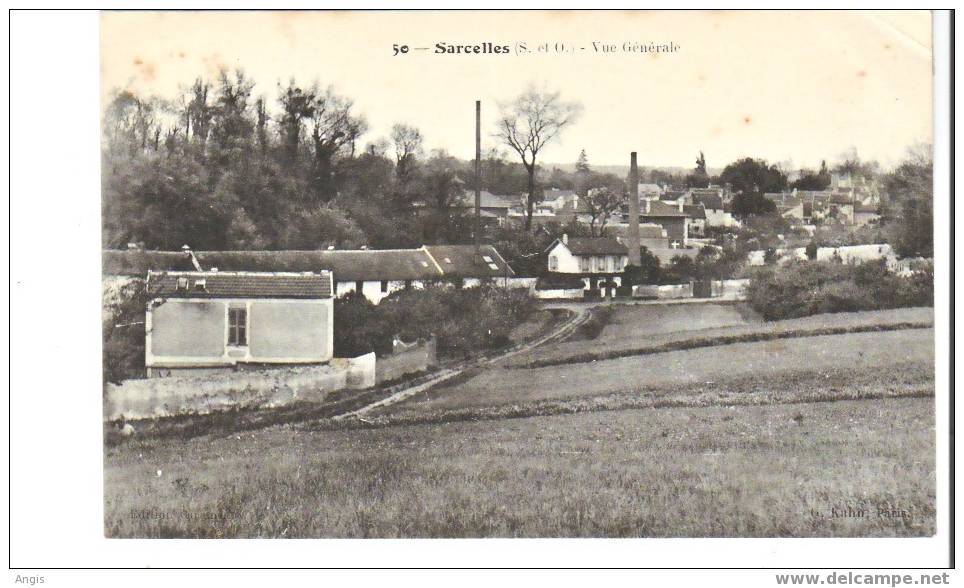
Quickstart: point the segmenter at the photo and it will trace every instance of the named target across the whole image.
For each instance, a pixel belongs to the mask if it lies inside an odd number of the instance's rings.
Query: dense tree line
[[[362,142],[369,127],[350,99],[317,84],[278,83],[271,98],[255,91],[256,83],[241,71],[222,71],[215,80],[197,79],[173,101],[118,91],[105,110],[103,125],[103,246],[114,248],[136,241],[151,249],[176,249],[186,243],[198,249],[298,249],[417,246],[426,243],[471,243],[472,217],[463,193],[475,187],[473,164],[440,151],[426,152],[421,131],[407,124],[395,124],[388,137]],[[542,148],[578,119],[579,104],[564,102],[558,93],[529,89],[503,108],[494,136],[503,142],[486,153],[481,163],[481,187],[491,193],[518,196],[528,214],[547,188],[573,189],[588,204],[593,220],[588,235],[604,234],[608,218],[626,196],[626,177],[594,171],[582,150],[573,171],[543,168],[536,158]],[[832,169],[879,183],[884,196],[884,220],[899,251],[908,255],[929,255],[932,249],[931,161],[913,157],[885,174],[875,162],[863,162],[853,152]],[[792,184],[780,168],[761,159],[744,158],[725,166],[719,176],[709,176],[706,156],[700,151],[690,172],[642,168],[639,181],[677,187],[701,187],[711,183],[726,185],[734,192],[733,212],[743,218],[773,215],[775,207],[762,194],[790,189],[826,189],[831,175],[824,161],[818,171],[804,170]],[[564,231],[575,234],[579,227],[554,227],[488,232],[485,240],[507,248],[510,263],[533,264],[546,240]]]
[[[472,238],[463,228],[461,199],[466,175],[465,165],[441,152],[424,155],[421,132],[404,124],[395,125],[390,138],[359,147],[368,124],[349,99],[315,85],[279,84],[275,101],[254,94],[255,83],[242,72],[222,72],[215,82],[199,79],[175,101],[138,97],[129,92],[117,93],[103,115],[103,246],[121,247],[130,242],[142,242],[147,248],[174,249],[186,243],[198,249],[310,249],[330,247],[403,247],[435,242],[459,242]]]

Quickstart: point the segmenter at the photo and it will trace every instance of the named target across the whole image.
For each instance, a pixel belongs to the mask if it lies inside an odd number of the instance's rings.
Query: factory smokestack
[[[639,209],[639,182],[637,164],[637,152],[631,152],[630,170],[629,179],[629,214],[628,225],[627,246],[629,250],[629,263],[634,266],[641,265],[640,252]]]
[[[480,254],[481,212],[481,102],[477,100],[475,104],[475,120],[476,124],[475,147],[475,191],[474,195],[475,199],[474,237],[475,255],[478,261]]]

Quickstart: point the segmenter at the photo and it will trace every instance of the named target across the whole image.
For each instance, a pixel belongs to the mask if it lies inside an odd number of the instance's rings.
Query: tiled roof
[[[718,193],[708,194],[699,194],[694,189],[693,198],[694,203],[703,205],[704,209],[719,210],[723,209],[723,199]]]
[[[569,238],[567,243],[564,243],[569,250],[575,255],[625,255],[629,252],[627,247],[615,239],[609,238]]]
[[[640,238],[660,239],[665,237],[665,230],[661,225],[655,224],[640,224],[639,228]]]
[[[684,212],[689,216],[695,219],[704,219],[706,218],[704,206],[700,205],[684,205]]]
[[[668,204],[664,202],[656,200],[652,200],[647,203],[642,201],[640,204],[640,215],[644,217],[683,217],[688,216],[686,212],[681,212],[677,204]]]
[[[294,298],[307,299],[328,298],[332,296],[332,285],[331,274],[327,272],[317,273],[219,272],[152,272],[148,273],[148,292],[155,297],[215,298]]]
[[[510,208],[520,204],[520,198],[506,195],[498,195],[482,190],[480,193],[480,204],[482,208]],[[475,201],[475,195],[474,190],[465,190],[462,202],[466,207],[474,207]]]
[[[482,254],[491,258],[498,269],[493,271],[484,260],[480,265],[473,262],[474,247],[470,245],[442,245],[411,249],[381,250],[255,251],[194,251],[202,269],[206,271],[216,267],[220,273],[232,272],[312,273],[324,270],[331,271],[336,282],[398,280],[435,280],[451,275],[460,277],[513,276],[513,272],[492,245],[482,245]],[[183,252],[131,251],[103,251],[104,275],[144,276],[149,271],[195,271],[189,256]],[[452,262],[446,269],[442,262],[447,256]]]
[[[442,273],[424,249],[399,249],[395,250],[227,251],[196,251],[195,255],[204,271],[216,268],[221,271],[248,272],[315,272],[326,270],[333,272],[335,281],[406,280],[439,279]],[[193,270],[189,257],[181,252],[104,251],[104,273],[110,275],[144,275],[149,271]]]
[[[425,248],[442,270],[445,277],[458,277],[462,278],[471,277],[477,278],[486,277],[514,277],[514,272],[492,245],[480,245],[480,256],[476,259],[474,245],[430,245]]]

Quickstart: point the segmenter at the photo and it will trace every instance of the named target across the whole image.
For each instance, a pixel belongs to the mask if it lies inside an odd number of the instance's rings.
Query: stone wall
[[[561,288],[559,289],[533,289],[533,294],[535,298],[544,300],[563,299],[583,299],[585,295],[585,288],[579,288],[567,289]]]
[[[397,379],[408,374],[427,370],[428,368],[437,364],[437,356],[436,341],[434,337],[428,340],[421,340],[414,343],[408,344],[396,339],[393,345],[393,354],[383,357],[379,357],[375,363],[375,381],[379,383]]]
[[[692,298],[693,294],[692,284],[677,284],[675,285],[641,285],[633,286],[633,297],[661,299],[669,299]]]
[[[370,387],[375,384],[375,355],[370,354],[356,358],[332,360],[331,364],[185,375],[126,381],[119,385],[107,384],[104,419],[113,420],[123,416],[130,419],[158,417],[193,413],[200,414],[229,409],[279,406],[298,400],[323,401],[330,392],[341,389]]]

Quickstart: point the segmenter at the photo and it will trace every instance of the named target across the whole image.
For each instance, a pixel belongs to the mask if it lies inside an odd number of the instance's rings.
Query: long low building
[[[333,282],[333,295],[337,297],[358,290],[376,304],[392,292],[408,287],[422,287],[431,283],[448,282],[461,286],[471,286],[483,280],[509,279],[516,274],[493,246],[483,244],[477,257],[473,245],[440,245],[409,249],[375,250],[200,251],[185,250],[180,252],[131,250],[105,250],[102,256],[104,276],[144,277],[151,271],[299,272],[331,271]]]

